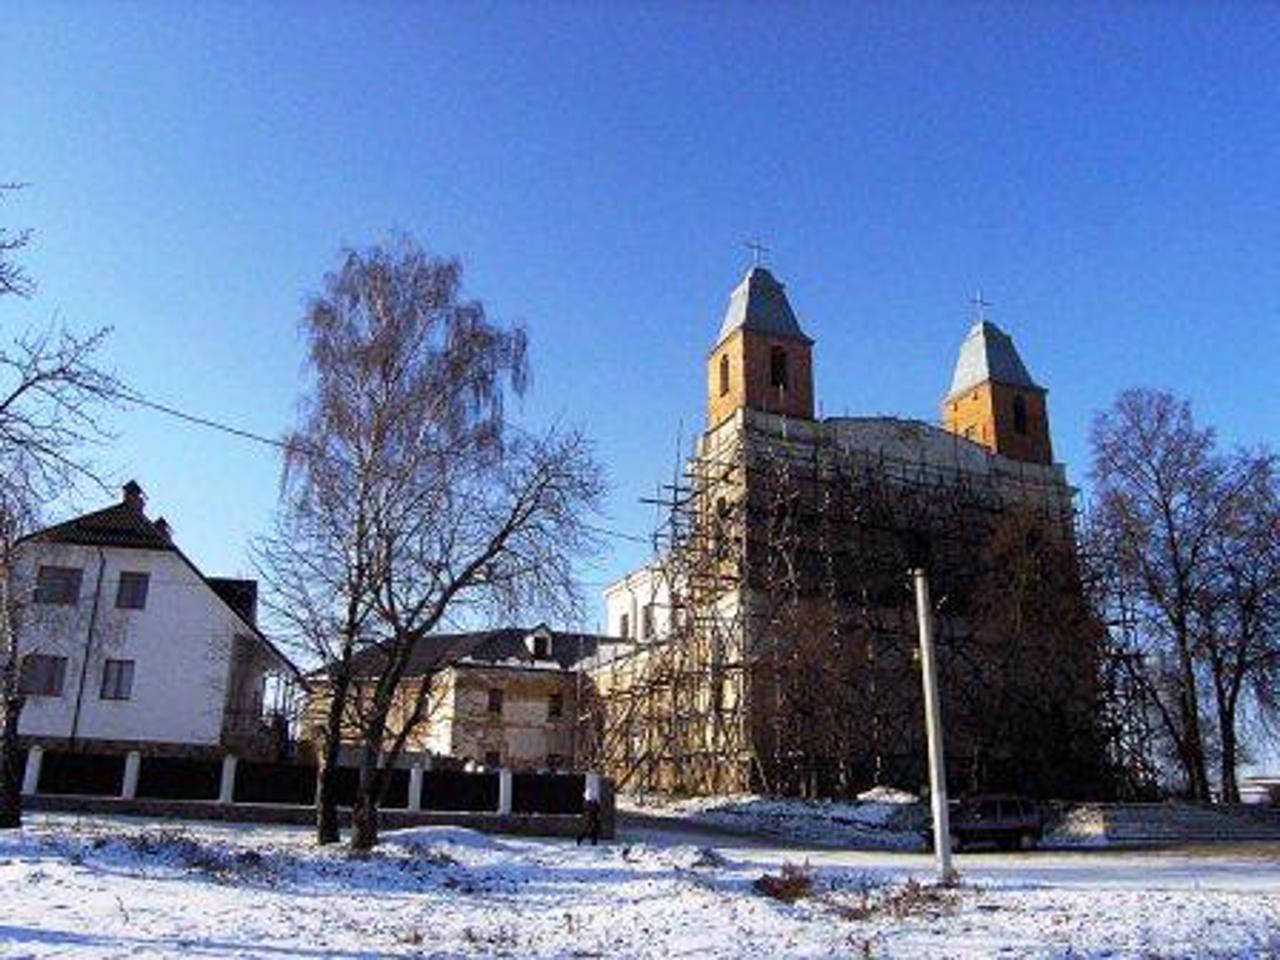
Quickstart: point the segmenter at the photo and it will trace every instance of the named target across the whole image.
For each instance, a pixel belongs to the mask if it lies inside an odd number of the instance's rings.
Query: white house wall
[[[29,696],[20,721],[20,734],[41,737],[70,737],[85,656],[90,614],[99,580],[99,563],[104,560],[96,621],[89,649],[76,737],[85,739],[207,745],[219,744],[233,638],[247,628],[175,552],[39,543],[27,545],[15,572],[15,586],[29,601],[39,563],[84,569],[79,600],[75,606],[25,604],[19,634],[20,650],[66,656],[67,666],[61,696]],[[134,660],[133,688],[129,700],[102,700],[103,663],[107,659]],[[146,572],[151,576],[144,610],[122,610],[115,607],[120,572]]]

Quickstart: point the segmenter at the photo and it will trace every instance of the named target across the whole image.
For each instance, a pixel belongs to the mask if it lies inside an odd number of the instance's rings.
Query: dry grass
[[[814,872],[807,862],[803,865],[788,862],[783,864],[779,874],[764,874],[754,882],[753,886],[760,893],[783,902],[790,903],[809,896],[813,893],[815,880]]]
[[[923,884],[912,878],[899,885],[893,886],[864,885],[855,892],[852,899],[831,894],[824,896],[823,901],[834,908],[843,918],[854,921],[867,921],[880,918],[902,920],[919,917],[933,919],[954,913],[958,909],[960,893],[955,888]]]

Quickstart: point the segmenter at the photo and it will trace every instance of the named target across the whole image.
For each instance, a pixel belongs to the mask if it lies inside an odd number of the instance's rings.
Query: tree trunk
[[[1237,759],[1237,748],[1235,732],[1229,727],[1224,725],[1222,732],[1221,779],[1222,777],[1221,799],[1222,803],[1240,803],[1240,796],[1236,773]]]
[[[25,699],[20,690],[20,674],[17,644],[10,617],[7,569],[0,569],[0,708],[3,712],[0,722],[0,829],[15,829],[21,826],[21,785],[24,772],[19,762],[19,721]]]
[[[334,844],[340,840],[336,787],[340,743],[331,740],[326,731],[317,773],[316,806],[316,837],[318,845]]]
[[[342,721],[349,689],[349,677],[344,667],[332,681],[332,696],[326,721],[317,774],[316,813],[317,843],[323,845],[339,842],[340,836],[337,803],[337,780],[342,739]]]
[[[1236,702],[1231,693],[1223,691],[1220,695],[1218,712],[1221,742],[1221,803],[1240,803],[1240,797],[1237,777],[1238,741],[1236,727]]]
[[[16,692],[6,691],[3,697],[3,716],[0,731],[0,829],[14,829],[20,827],[22,822],[21,784],[24,772],[19,761],[20,755],[18,735],[18,724],[24,698]]]
[[[372,849],[378,843],[378,811],[384,778],[378,764],[381,751],[381,737],[375,737],[366,742],[362,755],[357,794],[352,815],[352,832],[350,844],[353,850],[364,851]]]
[[[1198,693],[1193,661],[1185,626],[1179,624],[1177,628],[1180,669],[1180,680],[1179,703],[1183,727],[1183,748],[1181,752],[1188,781],[1188,792],[1192,800],[1206,803],[1210,801],[1208,769],[1200,723]]]

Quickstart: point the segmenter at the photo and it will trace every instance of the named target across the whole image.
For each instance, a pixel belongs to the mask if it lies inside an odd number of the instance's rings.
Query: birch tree
[[[273,553],[263,550],[270,584],[292,583],[310,597],[295,609],[318,609],[297,626],[322,664],[327,686],[322,771],[336,760],[343,737],[358,740],[361,760],[352,845],[362,849],[376,844],[378,812],[392,765],[429,706],[430,677],[405,683],[412,652],[441,628],[532,608],[566,612],[575,604],[572,558],[592,544],[585,520],[597,506],[602,490],[601,473],[584,438],[571,431],[529,435],[517,429],[506,414],[505,399],[524,392],[529,378],[525,332],[490,321],[481,303],[462,299],[459,262],[432,257],[406,238],[392,245],[349,252],[310,305],[303,325],[312,383],[303,399],[301,420],[289,443],[282,516]],[[325,569],[309,588],[279,560],[300,546],[309,558],[313,532],[318,534]],[[365,651],[374,671],[362,670],[357,704],[351,662]],[[281,589],[277,602],[289,605],[289,590]]]

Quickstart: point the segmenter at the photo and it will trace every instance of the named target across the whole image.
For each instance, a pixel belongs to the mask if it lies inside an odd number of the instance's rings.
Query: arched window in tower
[[[729,392],[730,384],[730,360],[728,354],[723,354],[720,359],[719,368],[719,392],[722,397]]]
[[[788,389],[788,357],[784,348],[775,346],[770,351],[770,384],[772,388]]]
[[[1013,402],[1014,431],[1020,435],[1026,435],[1028,431],[1027,414],[1027,409],[1024,397],[1020,395],[1015,395]]]

